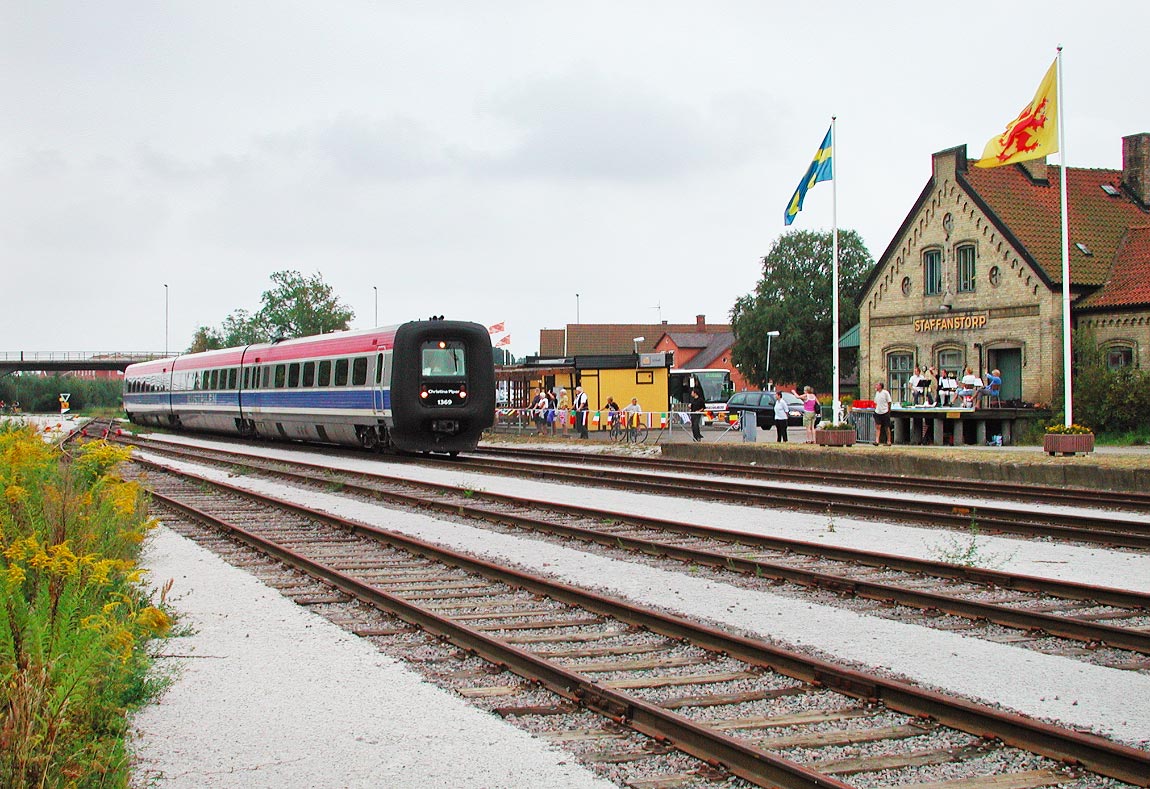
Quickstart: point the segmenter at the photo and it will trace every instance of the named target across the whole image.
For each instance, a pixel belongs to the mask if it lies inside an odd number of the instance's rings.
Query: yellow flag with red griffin
[[[1007,124],[1003,133],[992,138],[986,145],[981,159],[975,162],[975,166],[986,168],[1001,166],[1043,157],[1058,150],[1057,115],[1057,60],[1050,67],[1039,86],[1032,102],[1025,106],[1016,118]]]

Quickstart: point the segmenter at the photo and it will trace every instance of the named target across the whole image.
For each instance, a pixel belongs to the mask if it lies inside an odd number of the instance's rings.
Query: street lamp
[[[373,285],[374,297],[374,326],[378,327],[379,323],[378,318],[378,287]]]
[[[780,331],[776,330],[766,332],[767,340],[766,370],[765,375],[768,387],[771,380],[769,373],[770,365],[770,351],[772,338],[780,336]]]
[[[580,293],[575,293],[577,310],[576,324],[580,324]]]
[[[169,286],[165,283],[163,286],[165,290],[165,317],[164,346],[164,356],[168,357],[169,337]]]
[[[645,337],[641,336],[633,338],[633,351],[636,355],[638,354],[637,345],[640,341],[641,342],[645,341]]]

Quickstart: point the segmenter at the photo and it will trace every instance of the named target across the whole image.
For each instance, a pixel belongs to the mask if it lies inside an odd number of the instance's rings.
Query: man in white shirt
[[[957,393],[960,397],[969,398],[969,403],[973,408],[977,408],[978,399],[984,385],[979,376],[975,375],[970,367],[966,367],[964,375],[961,381],[962,386],[959,389]]]
[[[577,386],[575,390],[574,406],[576,413],[576,425],[579,438],[588,439],[588,427],[587,420],[589,409],[589,402],[588,395],[581,386]]]
[[[875,444],[880,447],[883,443],[883,433],[886,432],[886,444],[889,446],[893,445],[893,434],[891,428],[891,412],[892,399],[890,394],[885,388],[883,382],[875,383],[875,423],[876,429]]]

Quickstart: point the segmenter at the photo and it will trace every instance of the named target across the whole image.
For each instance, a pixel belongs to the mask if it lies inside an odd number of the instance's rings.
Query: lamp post
[[[577,313],[576,318],[576,324],[580,324],[580,293],[575,293],[576,301]]]
[[[633,338],[633,352],[638,356],[637,343],[645,341],[645,337],[641,336]]]
[[[164,320],[165,324],[164,337],[164,356],[168,357],[169,337],[169,286],[165,283],[163,286],[165,290],[165,301]]]
[[[769,372],[770,366],[770,355],[772,338],[780,336],[780,331],[776,330],[767,332],[767,344],[766,367],[765,376],[768,386],[771,379],[770,378]]]
[[[378,287],[373,285],[374,297],[374,326],[378,327],[379,324],[378,319]]]

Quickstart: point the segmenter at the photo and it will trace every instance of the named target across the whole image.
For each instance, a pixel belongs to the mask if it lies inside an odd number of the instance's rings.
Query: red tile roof
[[[1060,194],[1061,166],[1047,166],[1047,180],[1033,180],[1021,164],[988,169],[970,168],[959,177],[975,197],[982,200],[1002,230],[1015,238],[1052,284],[1060,285],[1062,280]],[[1071,168],[1067,189],[1071,281],[1074,286],[1100,286],[1108,279],[1120,243],[1131,226],[1145,224],[1150,216],[1135,203],[1121,186],[1122,171],[1118,170]],[[1102,189],[1107,184],[1117,193],[1112,195]],[[1085,245],[1090,254],[1079,248],[1078,244]]]
[[[543,357],[556,357],[565,355],[565,333],[563,329],[540,329],[540,337],[539,354]]]
[[[1142,225],[1129,228],[1120,241],[1106,280],[1100,289],[1083,300],[1076,306],[1082,309],[1150,305],[1150,222]]]
[[[648,352],[654,350],[655,345],[665,333],[703,333],[708,334],[728,332],[732,329],[728,324],[705,325],[701,328],[697,323],[685,324],[658,324],[568,324],[566,330],[566,352],[568,356],[589,355],[629,354],[635,352],[633,338],[641,336],[645,339],[637,344],[639,352]],[[540,341],[541,355],[553,355],[543,353],[545,332],[550,338],[550,333],[558,330],[541,330]]]

